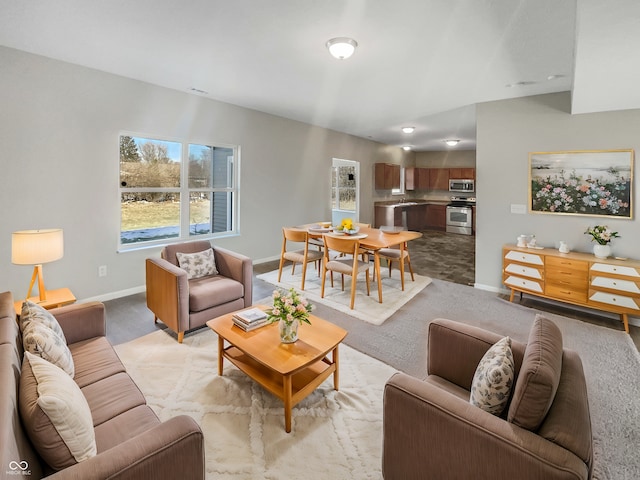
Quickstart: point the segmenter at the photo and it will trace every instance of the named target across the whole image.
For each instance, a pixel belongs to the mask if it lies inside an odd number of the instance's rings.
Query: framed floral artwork
[[[633,210],[632,199],[634,150],[623,150],[534,152],[529,153],[529,205],[531,213],[544,213],[614,217],[626,219],[631,219]]]

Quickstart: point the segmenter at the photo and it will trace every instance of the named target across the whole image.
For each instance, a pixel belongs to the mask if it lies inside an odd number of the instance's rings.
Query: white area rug
[[[312,394],[293,408],[291,433],[284,432],[284,412],[282,402],[251,380],[230,363],[226,361],[223,376],[217,376],[217,336],[207,328],[199,332],[187,335],[182,345],[165,332],[159,331],[115,347],[127,370],[145,396],[149,404],[162,421],[181,414],[192,416],[202,428],[205,440],[207,479],[282,479],[286,478],[381,479],[382,415],[383,388],[387,379],[394,373],[394,369],[343,344],[340,348],[340,391],[333,390],[333,377],[329,378]]]
[[[329,274],[327,274],[325,286],[325,296],[321,299],[321,279],[313,265],[309,265],[306,276],[304,294],[309,301],[324,304],[343,313],[375,325],[380,325],[424,288],[432,282],[431,278],[414,274],[415,281],[412,281],[407,269],[405,273],[405,291],[401,290],[400,273],[398,269],[394,268],[389,278],[387,268],[381,267],[383,304],[379,303],[378,296],[377,283],[371,282],[372,268],[370,272],[370,296],[366,295],[366,285],[363,274],[359,275],[357,285],[354,309],[350,309],[351,289],[351,276],[345,276],[345,284],[344,291],[341,290],[341,284],[340,275],[334,273],[334,285],[332,289]],[[296,265],[295,274],[291,275],[291,267],[288,263],[283,269],[281,280],[278,283],[278,270],[258,275],[257,278],[282,288],[288,289],[292,287],[300,291],[302,275],[302,265]]]

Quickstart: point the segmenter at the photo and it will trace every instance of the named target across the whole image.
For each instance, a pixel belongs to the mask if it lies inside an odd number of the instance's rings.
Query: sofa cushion
[[[145,405],[141,405],[125,412],[95,427],[95,435],[98,452],[102,452],[119,445],[128,440],[160,424],[160,420],[149,406]]]
[[[35,448],[47,464],[55,470],[60,470],[96,455],[97,451],[91,411],[79,387],[63,370],[35,355],[25,352],[21,373],[19,403],[22,421]]]
[[[23,344],[24,350],[54,364],[63,370],[73,379],[75,371],[73,358],[64,338],[64,336],[59,336],[56,330],[49,327],[45,322],[33,321],[26,321],[23,327]]]
[[[178,260],[179,267],[187,272],[188,279],[198,278],[218,274],[215,263],[215,259],[213,249],[211,248],[204,251],[193,253],[187,253],[177,252],[176,256]]]
[[[494,415],[499,416],[507,405],[513,384],[514,372],[514,362],[511,347],[511,341],[510,337],[504,337],[488,349],[478,365],[472,381],[470,397],[470,403]]]
[[[537,431],[548,412],[554,400],[560,379],[562,367],[563,346],[561,333],[558,327],[551,321],[543,316],[538,314],[531,329],[521,368],[515,386],[514,393],[507,417],[508,421],[531,431]]]
[[[141,405],[145,405],[146,401],[139,389],[127,373],[121,372],[93,383],[81,389],[84,396],[91,411],[94,427],[103,423],[115,417],[124,412]]]
[[[75,364],[75,375],[74,380],[81,388],[120,372],[125,372],[125,368],[108,340],[104,337],[96,337],[79,342],[69,345]]]
[[[244,288],[241,283],[229,278],[222,276],[214,276],[195,279],[189,281],[189,310],[193,312],[197,312],[233,301],[244,296]]]

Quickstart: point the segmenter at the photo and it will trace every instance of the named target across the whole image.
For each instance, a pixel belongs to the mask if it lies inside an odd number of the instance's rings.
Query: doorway
[[[350,218],[355,222],[359,222],[359,186],[360,188],[359,175],[360,166],[358,161],[333,158],[332,162],[331,183],[331,198],[332,224],[337,225],[341,222],[343,218]]]

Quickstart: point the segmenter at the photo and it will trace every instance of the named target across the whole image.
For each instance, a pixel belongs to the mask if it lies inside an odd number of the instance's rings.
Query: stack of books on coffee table
[[[232,318],[235,325],[241,328],[245,331],[250,331],[265,325],[267,322],[267,314],[262,310],[258,308],[251,308],[251,309],[240,311],[233,314]]]

